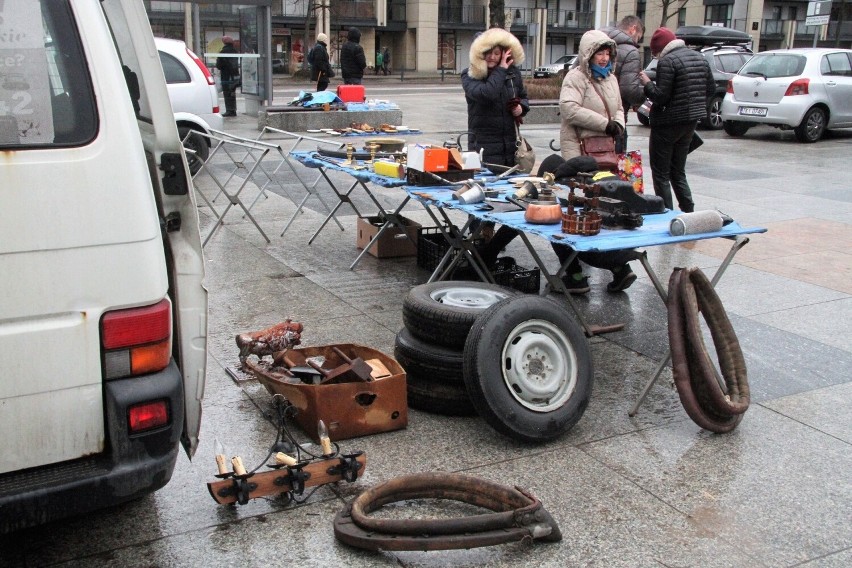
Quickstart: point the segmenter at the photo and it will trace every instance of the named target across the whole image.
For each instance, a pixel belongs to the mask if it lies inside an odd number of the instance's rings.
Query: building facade
[[[490,20],[488,0],[247,0],[254,5],[265,3],[271,6],[272,22],[271,50],[275,72],[292,74],[303,66],[304,53],[315,41],[317,26],[330,37],[329,51],[333,63],[339,60],[339,50],[351,25],[363,32],[361,42],[372,70],[375,53],[388,46],[391,56],[391,71],[460,72],[469,64],[468,50],[475,34],[487,28]],[[661,26],[664,1],[668,6],[667,27],[674,29],[682,25],[722,25],[750,33],[755,50],[813,46],[815,31],[818,45],[852,47],[852,3],[834,1],[830,25],[817,27],[804,25],[808,2],[804,0],[689,0],[681,6],[680,0],[504,0],[505,18],[510,31],[519,38],[527,53],[525,69],[548,63],[565,54],[576,53],[581,34],[597,25],[616,22],[625,15],[635,14],[643,18],[647,30],[643,41],[646,60],[650,58],[647,47],[652,31]],[[198,53],[217,53],[223,33],[239,38],[241,20],[254,6],[216,2],[197,4],[156,0],[145,0],[154,35],[186,40]],[[187,21],[191,21],[200,44],[194,46]]]

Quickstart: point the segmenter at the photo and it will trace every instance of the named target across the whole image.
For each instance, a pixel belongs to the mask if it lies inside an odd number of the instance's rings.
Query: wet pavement
[[[271,243],[235,208],[205,246],[210,296],[208,374],[200,448],[191,463],[182,453],[170,484],[153,495],[116,508],[0,537],[0,566],[263,566],[285,562],[291,565],[420,566],[839,567],[852,565],[852,297],[852,182],[842,167],[852,148],[852,131],[840,131],[811,146],[796,142],[792,133],[763,128],[735,140],[719,132],[701,132],[706,144],[689,158],[688,172],[698,209],[719,208],[745,226],[766,226],[768,233],[753,236],[723,277],[717,289],[740,340],[748,368],[753,402],[737,430],[721,436],[701,430],[684,414],[667,368],[634,418],[626,414],[668,347],[665,309],[650,280],[635,262],[639,279],[625,294],[607,294],[608,273],[591,269],[592,292],[576,301],[591,323],[626,322],[625,330],[590,339],[596,377],[590,405],[577,425],[558,440],[540,445],[521,444],[499,435],[478,417],[448,417],[410,409],[408,429],[339,442],[343,450],[365,450],[369,464],[358,483],[323,486],[298,505],[263,497],[242,506],[217,506],[205,487],[213,479],[215,439],[252,468],[263,461],[276,433],[269,394],[255,381],[236,382],[225,370],[238,364],[234,334],[261,329],[288,318],[304,323],[303,345],[358,342],[392,354],[405,293],[430,275],[410,257],[380,260],[366,254],[354,270],[357,216],[345,205],[338,216],[345,231],[330,223],[309,246],[307,242],[324,217],[321,201],[312,197],[282,237],[282,230],[305,193],[289,173],[275,176],[251,210]],[[369,486],[402,474],[427,471],[460,472],[527,489],[541,499],[565,535],[560,544],[510,544],[464,551],[369,553],[335,542],[331,520],[347,501]],[[460,93],[449,92],[437,99],[399,98],[406,124],[424,130],[414,141],[439,143],[465,130],[465,103]],[[665,282],[674,266],[698,266],[710,275],[721,263],[731,243],[716,240],[647,249],[651,264]],[[541,160],[559,129],[555,124],[524,127]],[[254,117],[226,118],[226,131],[253,139],[258,133]],[[630,117],[630,147],[647,151],[649,131]],[[250,205],[266,180],[258,171],[240,196]],[[535,266],[523,244],[514,241],[506,252],[524,266]],[[376,189],[384,208],[393,209],[402,199],[400,190]],[[399,506],[403,514],[441,514],[437,504]],[[431,224],[420,204],[408,203],[404,215],[425,225]],[[212,201],[218,187],[202,173],[197,186]],[[361,212],[376,209],[358,188],[352,197]],[[204,204],[198,206],[205,234],[214,220]],[[219,160],[212,171],[226,179],[230,165]],[[539,240],[543,259],[557,263],[547,244]],[[228,187],[238,188],[247,169],[239,169]],[[226,201],[220,195],[213,204],[221,213]],[[322,188],[321,196],[332,204],[334,195]],[[304,179],[313,180],[315,172],[303,169]]]

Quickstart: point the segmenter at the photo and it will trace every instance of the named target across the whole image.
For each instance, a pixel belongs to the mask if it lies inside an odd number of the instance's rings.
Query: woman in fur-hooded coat
[[[618,80],[613,72],[617,51],[616,43],[603,32],[596,30],[590,30],[581,37],[577,65],[568,72],[564,78],[560,94],[560,111],[561,117],[560,148],[562,157],[566,160],[581,155],[578,134],[579,129],[580,139],[590,136],[615,135],[608,132],[616,128],[625,129],[623,106]],[[593,71],[592,60],[594,54],[604,48],[610,48],[610,68]]]
[[[470,47],[470,66],[462,72],[461,77],[468,107],[468,132],[473,133],[470,137],[470,148],[476,151],[483,148],[483,162],[511,166],[515,163],[516,138],[515,123],[529,111],[529,102],[518,65],[524,61],[524,52],[520,42],[515,36],[501,28],[492,28],[478,35]],[[486,56],[499,46],[501,54],[499,58]]]

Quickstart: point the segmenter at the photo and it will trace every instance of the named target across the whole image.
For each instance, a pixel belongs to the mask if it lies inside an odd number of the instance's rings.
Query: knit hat
[[[234,39],[230,36],[224,35],[226,36],[222,36],[221,41],[222,39],[223,44],[232,44],[234,43]]]
[[[316,38],[317,42],[321,42],[327,44],[328,42],[328,36],[324,33],[319,33]]]
[[[676,38],[675,34],[670,30],[664,27],[661,27],[654,32],[650,42],[650,46],[652,54],[659,54],[670,42],[675,40]]]

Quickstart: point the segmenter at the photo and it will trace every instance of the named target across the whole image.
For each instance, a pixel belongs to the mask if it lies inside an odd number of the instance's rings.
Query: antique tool
[[[372,375],[373,368],[369,365],[360,357],[349,358],[344,352],[337,347],[332,347],[332,350],[346,362],[350,367],[350,371],[359,378],[364,381],[369,381],[373,380]]]
[[[513,488],[467,475],[447,473],[420,473],[401,476],[375,486],[362,493],[334,518],[334,532],[337,539],[348,545],[369,550],[432,550],[465,549],[519,541],[540,540],[546,542],[559,542],[563,538],[556,522],[536,497],[517,487]],[[447,519],[404,519],[369,516],[387,504],[418,499],[452,500],[487,509],[494,512]]]

